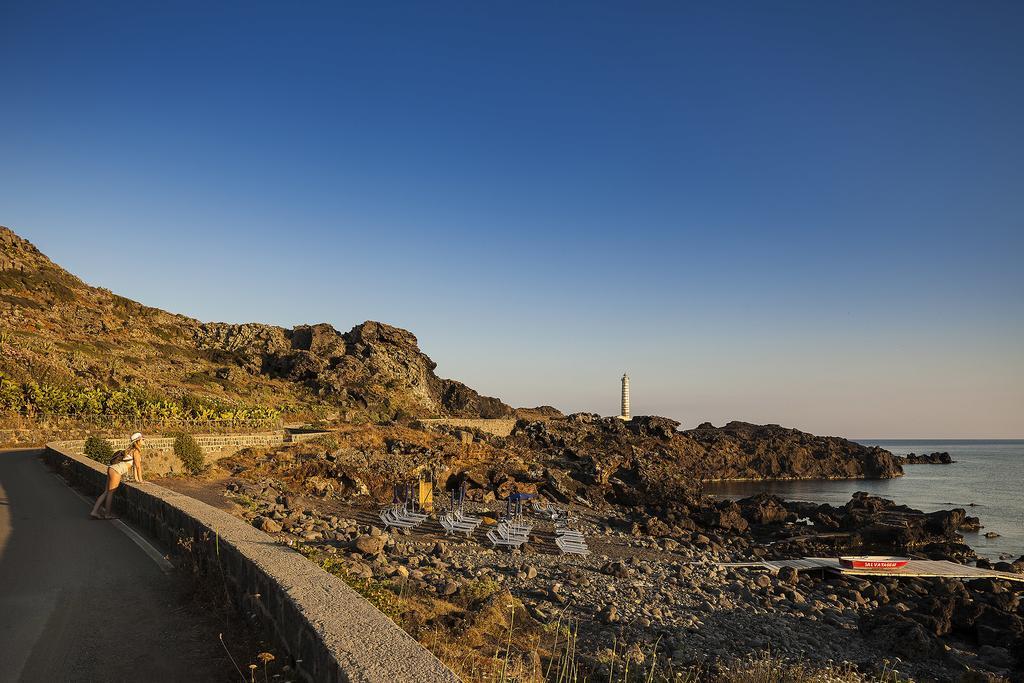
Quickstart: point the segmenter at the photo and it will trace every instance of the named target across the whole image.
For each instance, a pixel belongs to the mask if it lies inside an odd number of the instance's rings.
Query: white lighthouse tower
[[[624,373],[621,380],[621,408],[619,418],[627,421],[631,419],[630,412],[629,381],[628,375]]]

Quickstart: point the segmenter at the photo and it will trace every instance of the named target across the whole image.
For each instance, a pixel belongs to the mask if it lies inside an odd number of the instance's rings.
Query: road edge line
[[[148,556],[154,561],[162,572],[169,573],[173,571],[174,567],[161,552],[140,534],[120,519],[108,520],[112,521],[114,526],[127,536],[131,540]],[[73,488],[65,481],[65,485],[76,495],[89,505],[94,503]]]

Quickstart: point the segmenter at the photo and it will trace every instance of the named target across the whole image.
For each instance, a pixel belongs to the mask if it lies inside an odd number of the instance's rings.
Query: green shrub
[[[21,413],[24,405],[22,390],[18,384],[5,378],[1,373],[0,375],[0,414],[6,413],[15,414]]]
[[[85,455],[98,462],[104,464],[110,464],[114,454],[114,450],[112,444],[107,440],[101,437],[95,436],[89,436],[86,440],[84,447],[84,451]]]
[[[189,474],[196,475],[203,471],[205,464],[204,458],[202,450],[192,435],[183,433],[176,436],[173,449],[175,454],[181,462],[184,468]]]
[[[493,579],[484,577],[465,583],[462,588],[463,598],[470,604],[481,601],[496,593],[501,589],[501,585]]]

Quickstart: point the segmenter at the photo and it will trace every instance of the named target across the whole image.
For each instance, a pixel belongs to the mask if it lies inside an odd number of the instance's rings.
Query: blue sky
[[[632,375],[634,412],[670,415],[688,425],[742,419],[857,437],[1024,437],[1024,47],[1024,5],[1014,2],[958,3],[389,3],[304,5],[300,11],[274,4],[5,3],[0,8],[0,219],[85,280],[155,306],[209,320],[287,324],[327,321],[344,330],[368,318],[414,330],[439,371],[516,405],[553,404],[563,409],[615,413],[621,371]]]

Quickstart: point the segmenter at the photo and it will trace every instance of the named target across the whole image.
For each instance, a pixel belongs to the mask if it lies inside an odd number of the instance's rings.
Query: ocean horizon
[[[904,465],[904,477],[885,480],[785,480],[717,482],[707,484],[709,493],[732,498],[741,498],[763,491],[789,499],[841,505],[849,501],[854,492],[865,491],[926,512],[962,507],[972,516],[978,516],[983,528],[978,532],[963,533],[965,541],[982,557],[992,560],[1017,558],[1024,554],[1024,500],[1021,496],[1020,483],[1024,481],[1024,439],[878,439],[858,438],[850,440],[869,446],[878,446],[902,456],[913,453],[949,452],[955,463],[948,465]],[[994,538],[986,538],[991,531],[1000,535]]]

